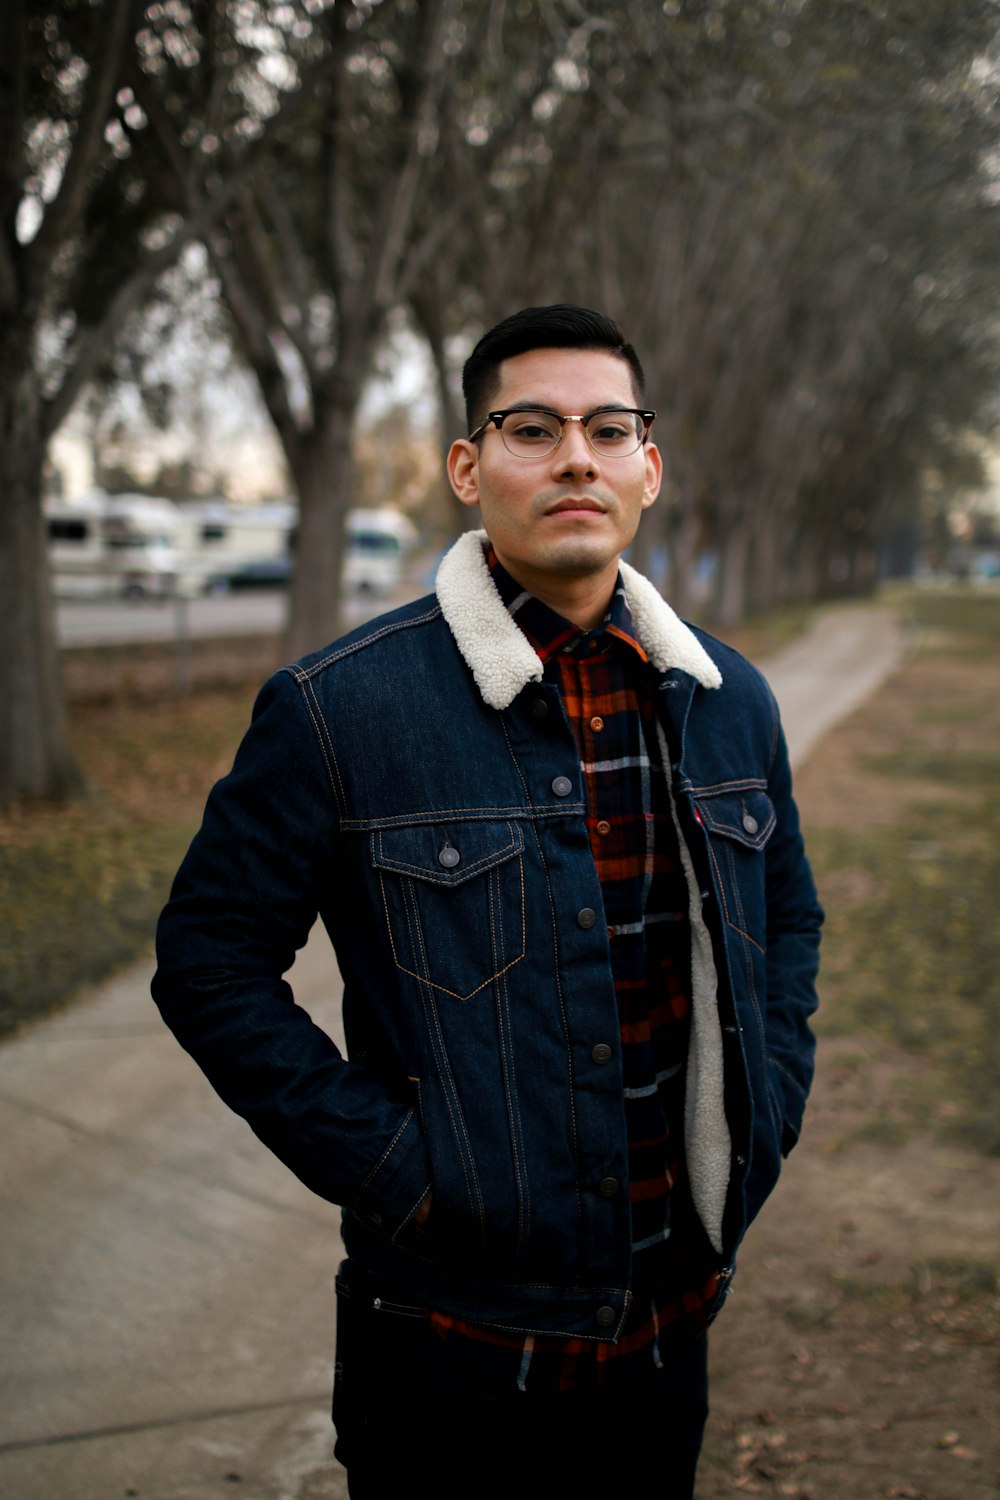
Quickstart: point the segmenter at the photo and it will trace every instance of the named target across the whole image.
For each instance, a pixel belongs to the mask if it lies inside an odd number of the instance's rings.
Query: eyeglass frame
[[[488,426],[493,423],[503,442],[502,423],[511,414],[537,412],[554,418],[560,423],[560,435],[553,447],[544,453],[534,454],[517,454],[504,443],[505,450],[513,457],[529,461],[547,458],[558,449],[565,436],[566,424],[572,421],[580,421],[588,448],[602,458],[631,457],[648,443],[652,424],[657,414],[655,410],[609,406],[601,406],[581,415],[574,414],[562,415],[553,409],[537,405],[527,404],[490,412],[468,437],[467,441],[475,442],[484,435]],[[634,415],[642,419],[644,425],[643,432],[636,447],[628,453],[614,454],[603,452],[595,448],[587,431],[587,423],[594,417],[603,413],[615,413],[623,415]]]

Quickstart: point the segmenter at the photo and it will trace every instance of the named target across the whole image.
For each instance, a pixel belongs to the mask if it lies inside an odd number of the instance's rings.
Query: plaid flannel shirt
[[[633,1298],[621,1337],[615,1345],[573,1338],[510,1335],[430,1310],[432,1326],[479,1373],[533,1392],[585,1389],[634,1378],[661,1364],[668,1340],[695,1337],[718,1287],[718,1261],[696,1216],[686,1187],[683,1146],[684,1079],[690,1017],[687,978],[690,968],[687,896],[656,732],[653,698],[657,677],[637,639],[619,577],[607,615],[597,628],[586,632],[557,614],[513,580],[489,548],[486,557],[502,600],[544,664],[545,680],[557,683],[579,751],[586,795],[588,833],[604,900],[621,1039],[633,1233]]]

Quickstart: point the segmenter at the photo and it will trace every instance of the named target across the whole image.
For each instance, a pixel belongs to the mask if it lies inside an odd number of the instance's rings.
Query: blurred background
[[[636,557],[679,608],[728,629],[754,610],[868,590],[885,578],[941,571],[986,577],[1000,571],[996,526],[997,231],[996,7],[990,3],[769,0],[636,0],[627,6],[509,0],[328,4],[318,0],[9,0],[3,10],[0,139],[0,605],[5,642],[0,800],[54,793],[74,780],[73,756],[62,729],[46,580],[50,558],[60,593],[104,577],[132,596],[202,592],[292,576],[286,648],[295,655],[333,637],[340,625],[345,564],[421,541],[434,552],[461,524],[441,473],[441,446],[464,430],[458,388],[461,360],[479,332],[516,307],[563,299],[598,306],[620,319],[645,358],[669,484],[642,531]],[[415,534],[350,539],[348,512],[391,505],[413,520]]]
[[[518,307],[565,300],[598,307],[620,320],[643,359],[667,481],[631,556],[678,608],[768,665],[831,614],[861,629],[856,662],[893,627],[906,648],[889,683],[811,756],[798,785],[831,922],[809,1250],[800,1213],[764,1252],[754,1295],[772,1311],[743,1334],[743,1363],[776,1351],[759,1396],[719,1386],[727,1427],[703,1493],[855,1494],[965,1499],[991,1493],[983,1362],[997,1339],[995,1175],[1000,1147],[996,891],[1000,888],[1000,446],[1000,13],[985,0],[164,0],[4,0],[0,14],[0,900],[0,1031],[37,1038],[36,1020],[141,955],[211,781],[226,770],[260,680],[275,666],[432,585],[435,559],[465,523],[443,477],[442,450],[464,432],[460,366],[481,331]],[[812,1379],[823,1340],[837,1390],[811,1391],[809,1441],[770,1421]],[[7,1445],[19,1451],[46,1427],[32,1414]],[[46,1495],[92,1491],[46,1475]],[[971,1439],[955,1411],[981,1410]],[[888,1396],[870,1370],[895,1370]]]

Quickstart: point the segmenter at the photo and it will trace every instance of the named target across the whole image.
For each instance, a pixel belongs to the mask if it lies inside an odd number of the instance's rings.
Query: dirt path
[[[1000,1321],[995,1293],[1000,1227],[1000,1161],[941,1143],[940,1133],[915,1121],[909,1101],[924,1099],[928,1125],[935,1121],[936,1082],[932,1065],[869,1034],[824,1038],[821,1031],[817,1075],[802,1141],[790,1158],[776,1193],[743,1247],[733,1298],[712,1334],[713,1410],[698,1491],[699,1500],[722,1500],[744,1494],[830,1500],[858,1497],[904,1497],[908,1500],[981,1500],[997,1494],[1000,1424],[996,1361]],[[869,712],[821,741],[796,780],[806,830],[845,828],[850,817],[877,821],[886,816],[890,785],[876,773],[860,778],[857,770],[883,749],[884,729]],[[858,694],[894,646],[869,617],[848,616],[856,654],[840,674]],[[810,694],[795,698],[795,679],[783,677],[784,664],[769,674],[781,699],[788,691],[790,741],[802,759],[815,719],[804,724],[799,716]],[[918,683],[899,696],[887,688],[887,715],[933,690],[925,663]],[[809,654],[805,641],[792,654],[793,667]]]
[[[0,1197],[3,1373],[0,1377],[0,1493],[22,1500],[107,1500],[120,1495],[152,1500],[317,1500],[345,1495],[342,1473],[330,1459],[327,1394],[333,1343],[332,1275],[339,1249],[335,1213],[303,1190],[220,1104],[156,1019],[148,998],[148,962],[0,1050],[0,1123],[6,1143]],[[699,1500],[754,1492],[824,1500],[856,1495],[974,1497],[987,1494],[984,1418],[958,1421],[950,1392],[961,1362],[966,1401],[986,1384],[986,1351],[966,1339],[960,1288],[936,1295],[958,1222],[964,1246],[990,1259],[995,1249],[982,1164],[918,1149],[885,1160],[875,1147],[841,1148],[858,1076],[834,1048],[826,1058],[807,1135],[741,1261],[737,1290],[714,1338],[714,1408]],[[895,618],[886,611],[844,609],[769,667],[796,757],[890,672],[901,650]],[[324,938],[303,953],[294,976],[299,997],[332,1031],[337,1028],[336,975]],[[930,1283],[923,1302],[899,1294],[917,1262]],[[896,1318],[891,1338],[867,1338],[871,1308]],[[920,1460],[901,1466],[894,1455],[918,1447]]]
[[[843,606],[821,614],[812,627],[764,666],[780,706],[793,769],[801,766],[825,734],[867,700],[904,658],[904,638],[896,612],[886,606]]]

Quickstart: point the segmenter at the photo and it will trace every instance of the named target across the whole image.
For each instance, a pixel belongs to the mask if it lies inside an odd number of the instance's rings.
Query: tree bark
[[[678,491],[672,497],[662,497],[658,504],[666,504],[668,508],[664,533],[667,547],[668,574],[665,587],[666,597],[675,611],[684,618],[694,614],[696,604],[695,573],[701,533],[701,524],[696,502]]]
[[[742,622],[747,612],[747,592],[750,543],[750,525],[745,516],[733,516],[727,520],[719,538],[719,558],[713,610],[713,622],[720,628],[732,627]]]
[[[286,649],[292,659],[324,646],[339,634],[345,512],[355,503],[357,491],[353,451],[353,425],[357,396],[318,405],[310,433],[301,436],[296,453],[294,476],[300,507],[295,566]]]
[[[34,367],[30,332],[16,317],[0,328],[0,452],[0,637],[5,646],[4,689],[0,696],[0,806],[31,798],[63,799],[82,789],[82,779],[67,738],[52,606],[44,520],[39,502],[44,458],[39,383]]]

